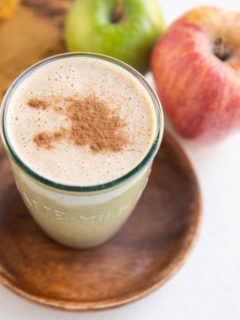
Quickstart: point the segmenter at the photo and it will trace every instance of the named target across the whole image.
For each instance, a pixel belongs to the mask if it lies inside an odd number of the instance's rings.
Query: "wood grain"
[[[47,305],[68,310],[86,310],[101,309],[120,305],[140,298],[159,287],[177,271],[188,255],[197,236],[200,219],[200,194],[196,178],[189,162],[177,143],[170,136],[165,135],[162,145],[154,163],[149,183],[139,204],[128,221],[117,235],[107,243],[99,247],[88,250],[78,250],[68,249],[50,240],[38,227],[34,222],[24,205],[15,186],[9,163],[5,155],[0,155],[0,282],[15,292],[34,301]]]
[[[22,0],[22,5],[29,8],[34,11],[39,15],[43,17],[56,26],[62,29],[64,25],[64,20],[73,0]]]

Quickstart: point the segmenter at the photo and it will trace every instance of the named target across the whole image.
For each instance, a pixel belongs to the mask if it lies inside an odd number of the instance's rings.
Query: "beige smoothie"
[[[155,141],[158,127],[156,109],[152,98],[137,77],[123,67],[104,59],[90,56],[61,56],[63,57],[43,63],[29,71],[15,86],[5,102],[4,133],[5,145],[10,146],[19,162],[9,153],[18,188],[26,205],[41,228],[54,239],[66,245],[77,247],[90,247],[104,242],[116,232],[131,213],[145,186],[150,170],[153,156],[144,166],[133,172],[145,158]],[[129,174],[129,178],[119,180]]]

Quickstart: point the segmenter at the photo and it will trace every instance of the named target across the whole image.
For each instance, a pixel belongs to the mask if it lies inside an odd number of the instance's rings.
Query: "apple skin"
[[[179,134],[186,138],[199,140],[203,142],[214,142],[224,138],[231,133],[240,128],[240,39],[239,35],[240,25],[240,13],[213,7],[199,7],[187,13],[174,23],[157,43],[153,51],[151,59],[151,66],[158,93],[165,112]],[[220,37],[225,40],[225,48],[229,53],[229,58],[220,59],[215,53],[216,41]]]
[[[97,52],[117,58],[131,65],[144,74],[148,70],[151,52],[154,45],[163,31],[164,27],[163,18],[157,2],[157,0],[123,0],[123,11],[121,19],[116,22],[111,22],[112,13],[116,4],[116,0],[76,0],[71,8],[66,20],[65,29],[65,40],[67,48],[70,51]]]

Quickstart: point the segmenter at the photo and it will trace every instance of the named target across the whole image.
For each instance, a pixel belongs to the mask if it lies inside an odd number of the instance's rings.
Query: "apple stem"
[[[230,57],[230,52],[229,48],[226,47],[226,42],[224,38],[223,37],[219,37],[215,40],[214,45],[214,53],[220,60],[225,61]]]
[[[116,23],[121,19],[123,13],[124,5],[124,0],[116,0],[114,9],[113,10],[111,18],[111,22]]]

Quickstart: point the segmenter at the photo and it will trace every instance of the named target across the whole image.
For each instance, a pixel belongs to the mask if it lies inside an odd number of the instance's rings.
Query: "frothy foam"
[[[69,58],[63,58],[44,65],[36,69],[20,82],[10,100],[6,119],[8,136],[14,150],[25,164],[38,174],[52,181],[68,185],[90,186],[105,183],[120,177],[133,169],[144,157],[148,151],[153,141],[156,128],[156,123],[153,103],[148,94],[139,81],[127,71],[106,61],[83,57],[73,57]],[[47,110],[30,108],[28,104],[30,99],[48,99],[54,97],[73,97],[79,96],[84,97],[94,95],[103,101],[113,110],[117,107],[119,116],[128,124],[122,129],[128,137],[129,143],[119,152],[93,152],[89,146],[77,146],[64,139],[60,140],[52,149],[41,148],[35,143],[33,137],[41,131],[56,131],[63,127],[69,126],[65,116],[51,108]],[[63,102],[62,107],[66,107]]]

